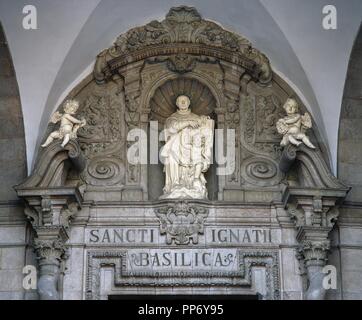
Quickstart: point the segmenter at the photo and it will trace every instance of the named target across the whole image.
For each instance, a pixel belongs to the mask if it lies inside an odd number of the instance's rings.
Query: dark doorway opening
[[[245,300],[261,300],[261,295],[258,294],[254,295],[109,295],[107,300],[128,300],[135,301],[133,300],[142,301],[177,301],[181,300],[196,301],[220,301],[231,300],[235,301],[236,300],[240,301]]]

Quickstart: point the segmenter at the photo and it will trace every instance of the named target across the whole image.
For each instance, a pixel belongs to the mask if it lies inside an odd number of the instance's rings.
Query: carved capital
[[[338,203],[344,198],[340,196],[339,191],[334,193],[333,190],[322,190],[299,188],[289,188],[286,203],[287,210],[294,222],[296,227],[305,226],[325,227],[331,230],[338,218],[339,213],[338,208]]]
[[[34,246],[39,262],[39,271],[38,292],[41,300],[58,300],[60,297],[58,289],[58,284],[61,267],[61,263],[65,261],[68,257],[67,249],[62,234],[61,228],[57,228],[41,227],[38,231],[38,236],[34,241]]]
[[[307,267],[312,265],[317,266],[324,266],[328,259],[328,253],[330,246],[330,241],[328,238],[328,234],[331,228],[327,227],[303,226],[298,229],[297,237],[296,238],[300,245],[298,250],[298,254],[299,258],[302,258],[305,265]]]
[[[329,240],[321,241],[316,241],[304,240],[301,245],[299,251],[303,256],[304,263],[307,265],[312,264],[320,264],[324,266],[328,259],[328,253],[330,246]]]
[[[296,238],[300,245],[297,256],[305,266],[315,265],[324,266],[328,259],[328,253],[330,242],[328,235],[337,219],[338,215],[338,210],[335,206],[338,198],[325,195],[315,195],[316,193],[314,189],[313,195],[309,190],[298,190],[298,192],[293,191],[294,195],[289,198],[290,203],[287,206],[287,210],[293,220],[298,232]]]
[[[35,231],[34,248],[40,263],[53,263],[57,265],[63,260],[67,259],[65,242],[68,240],[68,230],[71,217],[78,211],[78,204],[74,202],[62,206],[56,205],[52,206],[51,200],[47,198],[46,201],[41,200],[41,205],[35,209],[28,206],[25,212],[30,220]],[[29,212],[34,213],[35,210],[38,215],[29,215]]]
[[[76,213],[80,207],[81,197],[79,190],[72,188],[61,188],[49,190],[43,189],[36,189],[28,190],[22,194],[25,201],[25,207],[24,212],[36,231],[40,227],[52,227],[56,226],[68,228],[70,220]]]
[[[68,257],[66,242],[69,239],[65,227],[60,225],[54,226],[38,226],[34,228],[36,233],[34,241],[34,247],[39,263],[39,271],[38,292],[41,300],[58,300],[60,296],[59,294],[58,287],[59,275],[61,271],[61,265]]]
[[[326,189],[316,188],[294,188],[288,187],[285,193],[285,202],[287,210],[294,222],[297,232],[296,240],[300,243],[297,252],[297,257],[300,262],[302,274],[307,276],[309,285],[305,293],[305,299],[324,299],[325,294],[325,290],[322,285],[324,276],[322,271],[328,260],[328,254],[330,247],[330,241],[327,236],[332,229],[338,217],[338,204],[346,196],[347,188],[330,188]]]
[[[24,212],[31,223],[34,230],[34,247],[39,263],[39,271],[38,292],[41,300],[59,300],[58,284],[61,264],[68,258],[66,243],[68,239],[68,232],[70,220],[76,213],[80,207],[82,199],[80,191],[76,188],[58,187],[60,188],[44,188],[35,187],[31,188],[18,188],[17,192],[25,201],[25,207]]]
[[[328,234],[331,228],[327,227],[304,226],[299,228],[297,239],[300,245],[297,251],[297,257],[300,262],[300,266],[303,275],[306,275],[308,280],[308,286],[305,292],[305,299],[310,300],[322,300],[325,296],[325,290],[323,286],[323,281],[324,277],[323,268],[326,264],[328,260],[328,255],[330,247],[330,241],[328,238]]]
[[[53,263],[57,264],[64,260],[68,257],[66,253],[66,247],[64,241],[60,239],[42,239],[36,238],[34,241],[34,248],[37,254],[38,259],[40,260],[39,264],[46,263]]]
[[[65,251],[65,243],[68,239],[68,232],[70,220],[77,212],[80,207],[75,196],[70,194],[63,194],[59,188],[58,192],[53,191],[48,194],[34,194],[25,198],[26,200],[25,214],[30,221],[35,232],[34,247],[40,262],[53,263],[58,265],[60,261],[66,259]]]
[[[155,210],[156,215],[160,221],[160,231],[161,235],[166,234],[166,243],[170,245],[173,241],[176,244],[189,244],[191,240],[193,244],[198,244],[198,235],[204,233],[204,222],[209,213],[208,209],[194,204],[190,204],[185,201],[181,201],[174,204],[162,207]]]

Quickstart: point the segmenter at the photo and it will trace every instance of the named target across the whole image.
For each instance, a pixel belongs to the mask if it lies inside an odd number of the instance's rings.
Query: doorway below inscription
[[[175,300],[179,300],[210,301],[233,300],[261,300],[261,296],[257,294],[253,295],[109,295],[107,300],[126,300],[135,301],[133,300],[142,301],[162,301],[166,300],[170,301]]]

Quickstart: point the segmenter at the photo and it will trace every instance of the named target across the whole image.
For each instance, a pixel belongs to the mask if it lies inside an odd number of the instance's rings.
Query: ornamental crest
[[[160,235],[166,234],[166,243],[170,245],[173,241],[176,244],[189,244],[191,239],[193,244],[198,244],[198,235],[204,233],[204,222],[208,214],[208,209],[199,206],[191,205],[187,202],[183,201],[181,202],[177,202],[173,205],[166,206],[155,210],[156,215],[160,220]]]

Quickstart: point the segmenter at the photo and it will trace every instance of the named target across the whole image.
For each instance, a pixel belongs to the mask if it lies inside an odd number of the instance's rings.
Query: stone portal
[[[293,94],[302,113],[306,111],[301,101],[289,86],[273,72],[267,57],[241,36],[225,30],[216,23],[203,19],[195,8],[182,6],[170,9],[165,19],[134,28],[119,36],[113,45],[98,55],[93,73],[75,88],[67,98],[80,101],[76,119],[84,119],[75,139],[71,139],[64,147],[56,140],[40,150],[33,174],[15,189],[26,204],[25,212],[33,227],[36,253],[39,259],[40,283],[39,291],[41,299],[107,299],[112,295],[137,294],[215,294],[258,295],[263,299],[322,299],[324,295],[320,274],[328,258],[329,234],[338,216],[338,204],[349,190],[331,174],[323,150],[315,137],[317,128],[309,129],[308,136],[315,149],[289,144],[283,148],[276,124],[279,119],[284,117],[283,102]],[[212,138],[191,142],[192,150],[202,151],[185,171],[180,170],[180,147],[174,156],[173,168],[166,166],[166,187],[162,162],[152,156],[164,147],[166,157],[181,142],[159,141],[158,136],[164,128],[173,140],[173,129],[184,124],[177,118],[174,123],[177,96],[188,94],[193,114],[186,117],[191,131],[206,127],[220,130],[213,143]],[[138,150],[133,154],[136,161],[128,161],[131,150]],[[218,160],[211,164],[212,147]],[[44,140],[53,129],[50,125]],[[166,196],[160,199],[164,186]]]

